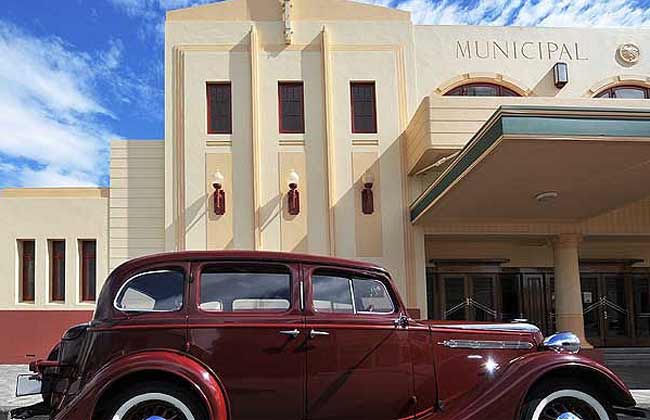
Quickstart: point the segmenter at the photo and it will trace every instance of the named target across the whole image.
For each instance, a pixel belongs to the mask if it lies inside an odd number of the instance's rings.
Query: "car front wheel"
[[[611,408],[608,403],[599,397],[597,393],[579,384],[563,384],[558,383],[540,387],[532,392],[524,407],[522,419],[527,420],[612,420],[616,418],[610,414]]]
[[[98,419],[105,420],[208,420],[201,403],[191,391],[173,383],[159,382],[150,382],[141,384],[134,384],[108,400],[102,409],[102,414]]]

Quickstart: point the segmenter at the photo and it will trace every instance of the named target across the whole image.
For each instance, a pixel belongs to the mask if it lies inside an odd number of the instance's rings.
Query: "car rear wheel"
[[[164,382],[148,382],[146,383],[133,385],[113,397],[102,406],[101,415],[97,417],[102,420],[208,420],[202,404],[192,391],[184,388],[176,384]]]
[[[598,393],[581,384],[555,382],[536,388],[528,398],[523,411],[522,420],[615,420],[609,403],[600,397]]]

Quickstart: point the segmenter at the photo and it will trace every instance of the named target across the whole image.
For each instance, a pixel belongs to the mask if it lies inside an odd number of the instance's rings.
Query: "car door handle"
[[[293,329],[295,330],[288,330],[280,331],[280,335],[281,334],[289,336],[294,339],[300,334],[300,331],[297,329]]]
[[[320,331],[312,329],[311,330],[309,333],[309,337],[312,339],[313,339],[319,336],[328,336],[331,334],[328,332],[324,331]]]

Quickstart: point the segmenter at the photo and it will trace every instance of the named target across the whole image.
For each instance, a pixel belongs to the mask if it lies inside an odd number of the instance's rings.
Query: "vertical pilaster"
[[[558,331],[571,331],[579,337],[584,347],[591,347],[587,341],[585,336],[579,265],[578,248],[581,236],[574,234],[562,234],[553,239],[556,305],[556,323]]]
[[[260,155],[260,108],[259,104],[260,100],[259,77],[259,42],[256,28],[253,26],[250,32],[250,53],[251,75],[251,129],[252,147],[253,189],[253,205],[254,241],[255,249],[262,249],[262,243],[260,217],[260,191],[261,185],[259,161]]]
[[[334,206],[335,188],[335,180],[332,173],[335,171],[334,152],[334,129],[332,119],[332,95],[331,56],[329,40],[329,36],[326,27],[323,27],[321,35],[322,47],[321,45],[323,69],[323,96],[324,100],[325,130],[325,140],[327,162],[326,163],[326,174],[327,192],[329,223],[328,229],[329,235],[328,241],[331,255],[336,255],[335,220]]]

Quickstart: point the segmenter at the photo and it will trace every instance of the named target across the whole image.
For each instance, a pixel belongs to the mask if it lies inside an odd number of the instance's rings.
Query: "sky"
[[[142,140],[163,138],[164,106],[163,28],[165,11],[209,2],[211,0],[0,0],[0,157],[0,187],[108,186],[109,141],[122,138]],[[408,10],[416,24],[624,27],[650,26],[650,0],[362,0],[367,3]]]

